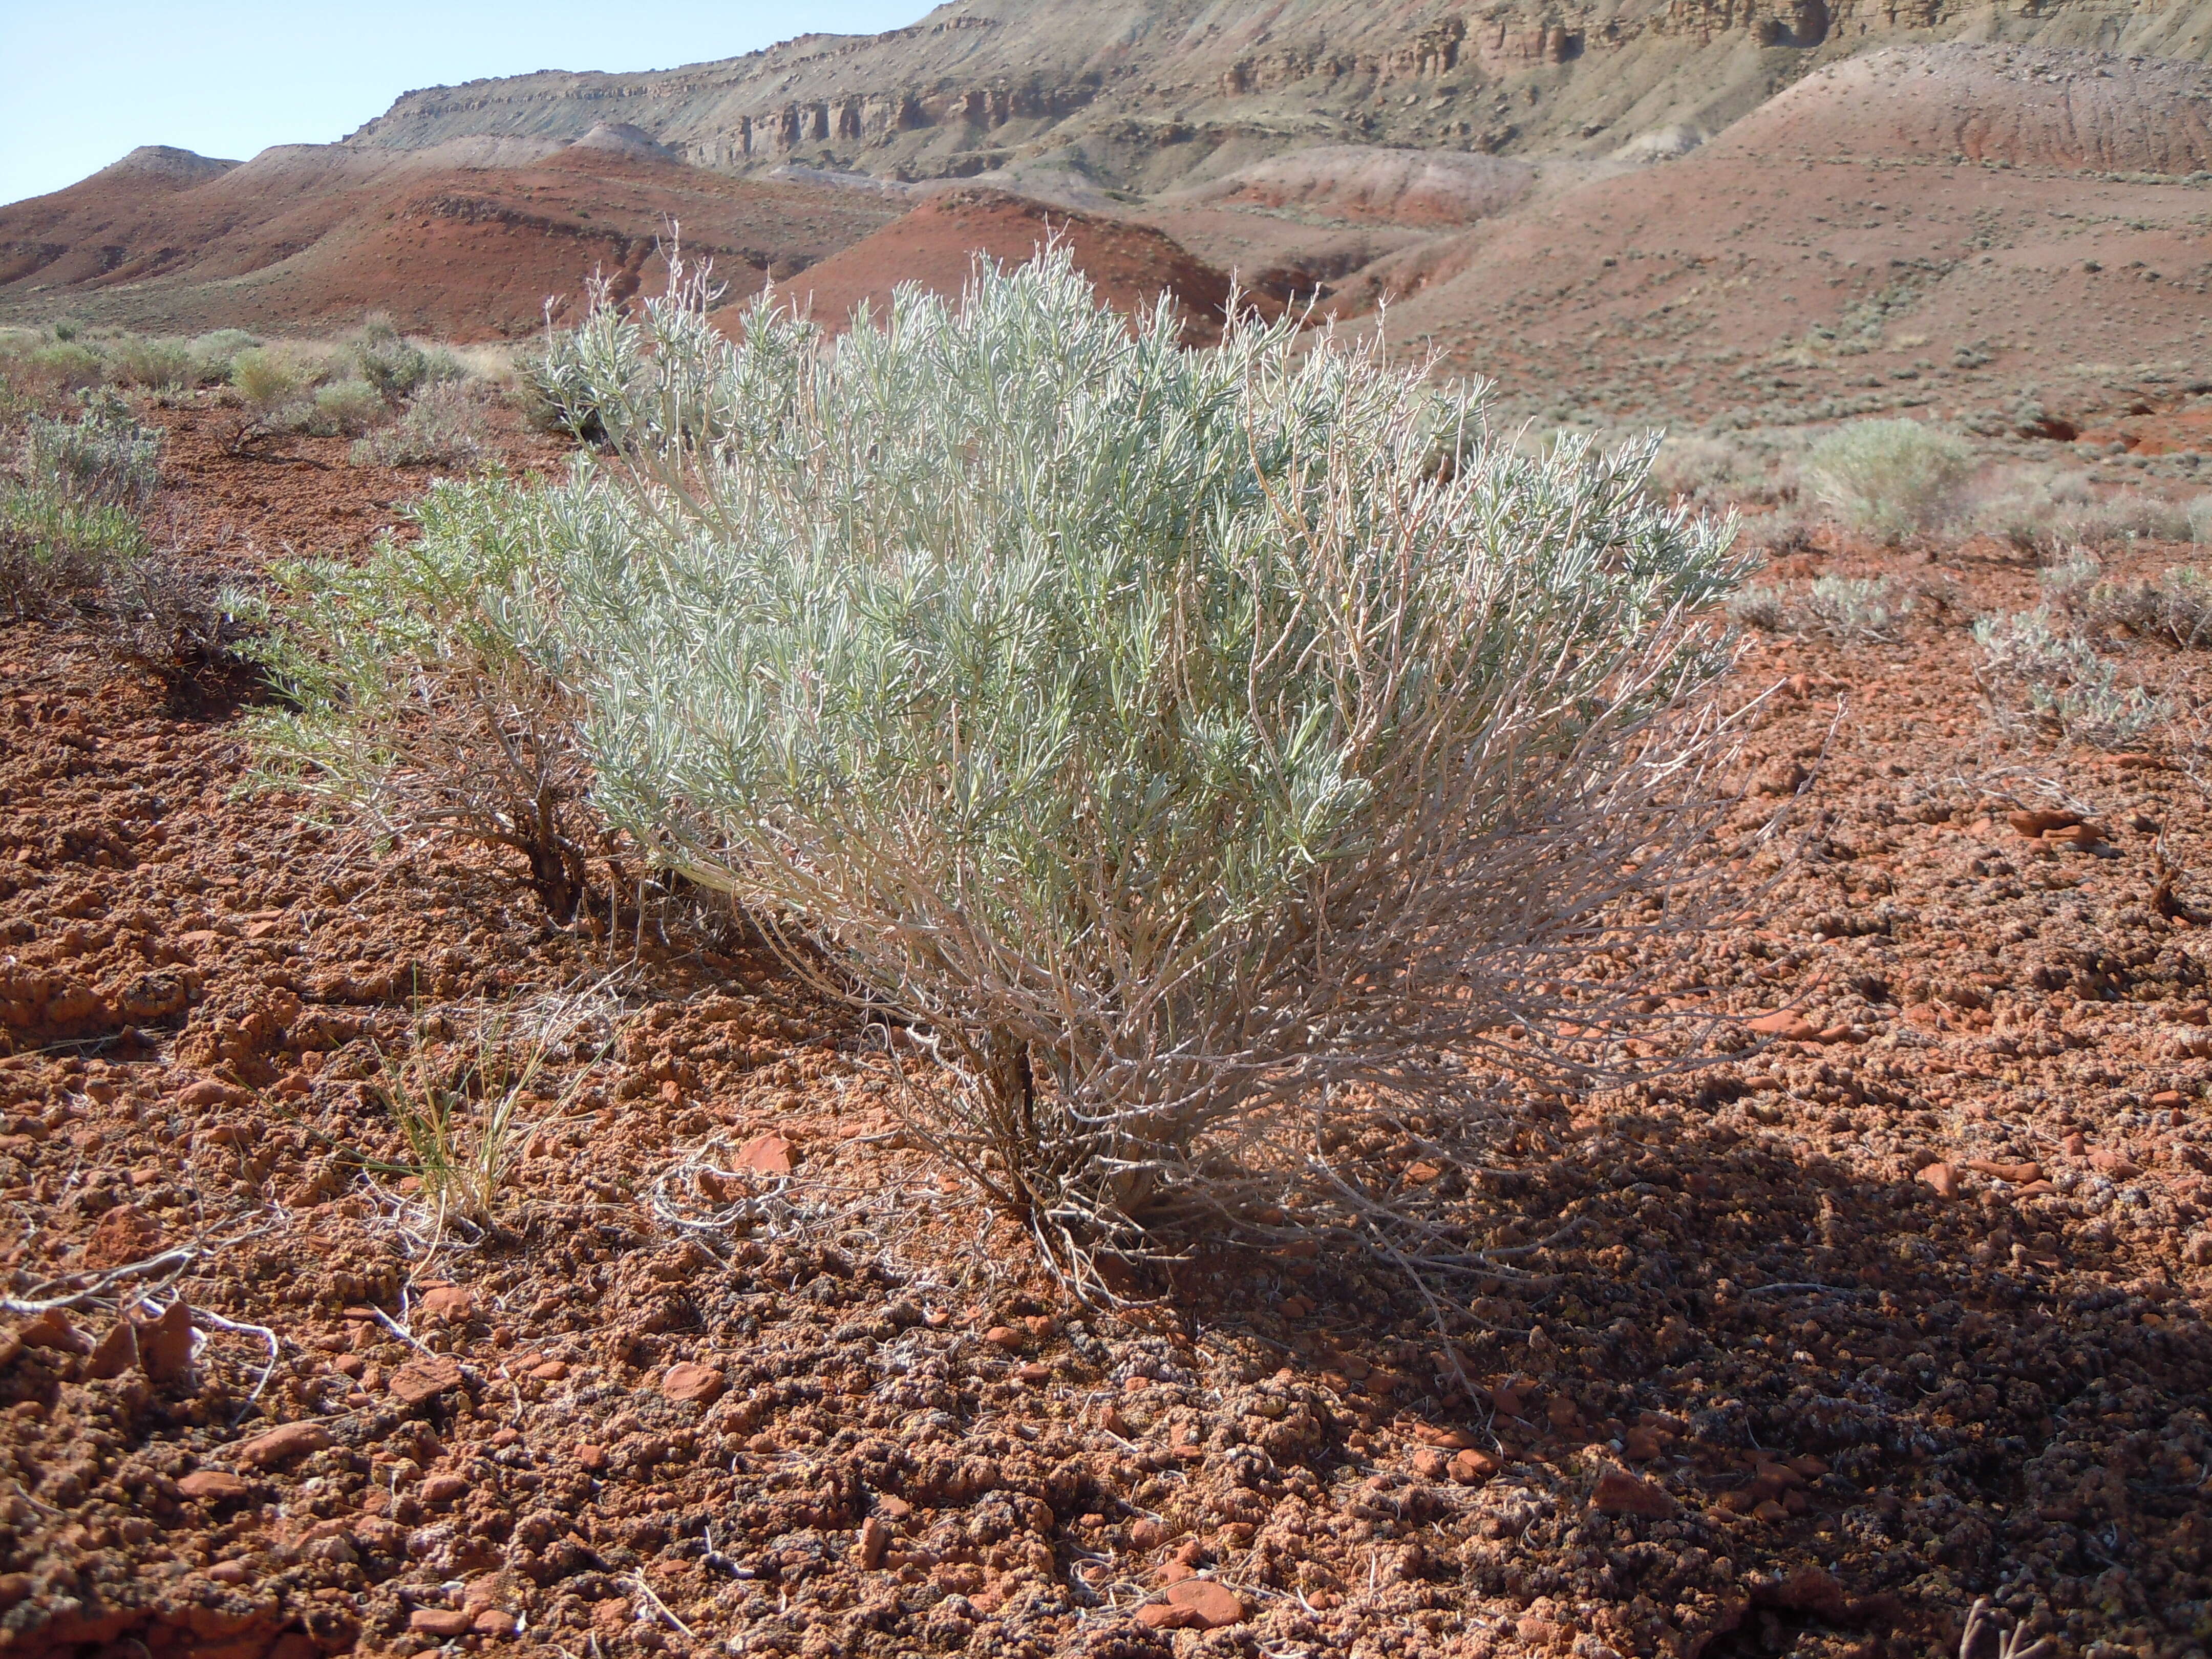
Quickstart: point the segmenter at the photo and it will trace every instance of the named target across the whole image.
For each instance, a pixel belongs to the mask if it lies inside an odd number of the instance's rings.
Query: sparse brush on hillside
[[[583,800],[587,773],[576,730],[577,701],[559,677],[562,658],[541,624],[537,585],[555,578],[540,556],[553,539],[544,520],[549,501],[495,477],[467,483],[435,482],[413,512],[421,533],[408,544],[386,540],[363,565],[309,562],[277,568],[282,624],[244,648],[292,704],[258,716],[255,733],[265,775],[346,805],[387,838],[442,835],[519,850],[549,911],[563,921],[574,916],[588,885],[587,848],[598,829]]]
[[[1910,420],[1866,420],[1846,424],[1817,442],[1806,455],[1802,473],[1816,497],[1850,526],[1893,540],[1935,526],[1953,509],[1972,465],[1972,454],[1963,441],[1948,434]]]

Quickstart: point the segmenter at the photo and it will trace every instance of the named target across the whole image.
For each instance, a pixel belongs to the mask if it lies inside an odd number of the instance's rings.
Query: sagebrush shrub
[[[200,361],[187,343],[173,339],[160,339],[126,335],[107,343],[106,349],[106,377],[115,384],[159,392],[173,392],[198,385],[202,373]]]
[[[1972,453],[1960,439],[1910,420],[1867,420],[1848,423],[1818,441],[1808,453],[1802,468],[1817,498],[1853,527],[1893,538],[1936,526],[1952,508],[1972,467]]]
[[[2035,730],[2098,748],[2124,750],[2174,717],[2171,703],[2139,688],[2119,684],[2117,666],[2081,634],[2061,624],[2048,607],[1983,619],[1973,629],[1980,655],[1975,673],[1999,725]]]
[[[32,488],[50,488],[81,506],[143,510],[160,486],[160,453],[165,434],[161,428],[140,426],[125,403],[112,392],[88,397],[82,414],[74,421],[52,420],[33,415],[27,422],[23,471]]]
[[[1528,459],[1484,427],[1480,391],[1447,387],[1328,342],[1303,356],[1294,328],[1235,322],[1217,350],[1188,353],[1165,309],[1135,325],[1096,301],[1066,258],[978,279],[959,307],[915,292],[830,345],[808,325],[757,306],[732,345],[678,299],[616,341],[599,354],[619,378],[585,388],[629,468],[593,472],[572,494],[561,622],[585,673],[601,805],[646,846],[823,951],[872,998],[922,1023],[957,1082],[933,1124],[939,1143],[1055,1249],[1122,1236],[1231,1181],[1279,1178],[1283,1116],[1355,1081],[1458,1080],[1438,1043],[1481,1045],[1514,993],[1617,889],[1626,848],[1666,836],[1648,807],[1684,754],[1657,721],[1716,676],[1723,659],[1694,613],[1737,580],[1725,532],[1644,498],[1648,443],[1607,457],[1571,441]]]
[[[388,411],[385,398],[375,388],[362,380],[335,380],[315,389],[312,430],[318,435],[354,437],[366,431],[383,419]]]
[[[389,319],[380,313],[368,317],[353,343],[353,359],[360,379],[375,389],[388,403],[397,405],[413,394],[430,380],[431,364],[424,352],[399,334]]]
[[[597,427],[620,453],[548,487],[446,486],[457,523],[303,587],[277,666],[299,705],[270,728],[277,751],[349,792],[420,792],[394,821],[455,820],[455,781],[493,772],[494,744],[432,757],[418,740],[495,711],[552,708],[580,721],[580,752],[550,767],[564,807],[588,777],[592,806],[667,867],[733,896],[817,982],[896,1016],[936,1054],[951,1085],[911,1095],[923,1131],[1067,1265],[1181,1222],[1309,1194],[1306,1129],[1417,1092],[1434,1110],[1469,1110],[1497,1076],[1566,1066],[1527,1010],[1578,972],[1605,905],[1638,884],[1665,884],[1701,824],[1704,692],[1729,660],[1716,603],[1741,576],[1726,529],[1650,501],[1648,442],[1608,455],[1573,440],[1528,457],[1484,424],[1482,396],[1285,325],[1234,321],[1216,350],[1187,352],[1167,307],[1133,324],[1095,299],[1063,252],[1010,274],[983,271],[958,305],[910,290],[838,339],[761,303],[733,343],[707,325],[696,279],[630,319],[596,310],[554,375],[568,421]]]
[[[394,467],[430,465],[465,469],[482,462],[489,442],[489,429],[482,407],[464,386],[452,382],[429,384],[409,399],[398,420],[356,441],[348,455],[351,465]]]

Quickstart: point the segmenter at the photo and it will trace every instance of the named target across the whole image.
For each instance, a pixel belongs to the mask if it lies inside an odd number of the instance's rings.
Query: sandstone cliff
[[[1079,7],[1061,0],[956,0],[908,27],[872,37],[807,36],[742,58],[647,74],[545,73],[411,92],[347,141],[353,147],[410,149],[485,134],[570,142],[602,125],[624,125],[695,165],[739,173],[793,165],[910,179],[989,174],[1020,182],[1024,164],[1047,156],[1097,185],[1147,193],[1207,179],[1288,149],[1345,143],[1539,155],[1606,155],[1639,143],[1681,147],[1717,131],[1814,69],[1875,46],[1960,40],[2027,42],[2185,58],[2212,58],[2212,0],[1129,0]]]

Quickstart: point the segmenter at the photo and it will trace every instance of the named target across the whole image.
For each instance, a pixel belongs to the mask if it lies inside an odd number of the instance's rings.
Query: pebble
[[[431,1504],[446,1504],[464,1497],[470,1491],[470,1483],[466,1478],[457,1474],[447,1473],[430,1476],[423,1480],[419,1489],[422,1501]]]
[[[872,1515],[863,1522],[855,1549],[859,1564],[864,1570],[872,1570],[880,1564],[890,1536],[890,1528],[882,1518]]]
[[[2023,1185],[2043,1180],[2043,1172],[2039,1164],[2032,1162],[2004,1162],[1987,1160],[1971,1160],[1965,1165],[1967,1170],[2004,1182]]]
[[[1608,1468],[1601,1473],[1592,1495],[1591,1505],[1602,1513],[1662,1518],[1676,1514],[1679,1504],[1663,1488],[1619,1468]]]
[[[565,1362],[553,1358],[532,1367],[528,1375],[533,1379],[549,1382],[563,1380],[568,1376],[568,1368]]]
[[[274,1427],[242,1443],[234,1454],[238,1462],[249,1468],[265,1469],[276,1468],[312,1453],[329,1448],[333,1443],[331,1435],[318,1424],[297,1422]]]
[[[471,1622],[471,1630],[477,1635],[499,1639],[514,1637],[519,1626],[519,1621],[514,1613],[496,1607],[489,1607],[477,1612]]]
[[[140,1366],[150,1380],[159,1384],[177,1382],[187,1377],[191,1367],[194,1338],[190,1308],[180,1298],[172,1303],[155,1321],[138,1326],[136,1335]]]
[[[16,1339],[23,1347],[45,1349],[75,1355],[91,1353],[94,1344],[58,1310],[50,1310],[40,1314],[17,1331]]]
[[[252,1489],[248,1483],[236,1474],[226,1471],[203,1469],[186,1474],[177,1481],[178,1493],[189,1499],[210,1503],[218,1503],[242,1498],[249,1494]]]
[[[723,1393],[726,1383],[720,1370],[707,1364],[686,1362],[672,1366],[663,1376],[660,1392],[671,1401],[703,1405],[710,1404]]]
[[[416,1608],[409,1618],[409,1630],[413,1632],[441,1640],[459,1638],[471,1634],[475,1622],[468,1613],[459,1610],[425,1608]]]
[[[1938,1162],[1922,1168],[1917,1173],[1917,1179],[1933,1189],[1938,1196],[1948,1200],[1957,1196],[1960,1185],[1960,1176],[1958,1170],[1948,1163]]]

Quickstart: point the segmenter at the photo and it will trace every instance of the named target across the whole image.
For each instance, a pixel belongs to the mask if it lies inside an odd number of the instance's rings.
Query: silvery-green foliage
[[[82,413],[74,421],[51,420],[33,414],[27,420],[22,470],[31,488],[55,491],[81,507],[142,510],[150,501],[160,483],[159,462],[165,431],[137,424],[125,400],[111,392],[86,395]]]
[[[1936,525],[1954,507],[1972,466],[1972,453],[1958,437],[1913,420],[1860,420],[1842,425],[1813,447],[1803,463],[1803,472],[1818,498],[1855,527],[1893,538]]]
[[[1009,274],[981,270],[960,305],[909,290],[836,341],[762,302],[726,341],[684,288],[636,320],[587,319],[561,395],[596,413],[622,461],[583,470],[540,508],[541,568],[559,570],[558,617],[585,697],[600,807],[658,855],[828,957],[870,998],[920,1023],[959,1082],[933,1126],[939,1142],[1053,1244],[1116,1234],[1233,1170],[1250,1172],[1284,1113],[1359,1078],[1455,1087],[1446,1040],[1480,1046],[1547,963],[1577,958],[1632,848],[1656,870],[1702,750],[1667,722],[1724,669],[1725,647],[1704,618],[1741,576],[1729,529],[1650,501],[1648,441],[1607,455],[1571,438],[1528,458],[1484,425],[1481,392],[1390,367],[1375,348],[1302,343],[1292,327],[1233,320],[1218,350],[1186,351],[1166,308],[1132,322],[1096,301],[1063,252]]]
[[[568,918],[583,898],[590,817],[566,664],[546,625],[558,573],[546,563],[545,496],[494,475],[465,482],[434,481],[412,512],[419,533],[409,542],[385,538],[366,562],[304,561],[276,566],[270,574],[287,603],[271,611],[264,631],[237,649],[263,669],[284,701],[254,715],[252,731],[263,776],[342,804],[392,840],[445,835],[510,848],[529,860],[532,880],[555,915]]]
[[[2053,612],[2042,606],[2032,611],[1982,618],[1973,631],[1981,654],[1976,672],[2000,724],[2027,724],[2097,748],[2119,749],[2130,746],[2173,716],[2170,704],[2138,687],[2121,687],[2114,664],[2098,652],[2093,642],[2070,629],[2054,626]]]
[[[1846,578],[1831,574],[1814,580],[1802,607],[1809,629],[1847,643],[1893,639],[1901,619],[1913,609],[1911,595],[1899,595],[1891,577]]]

